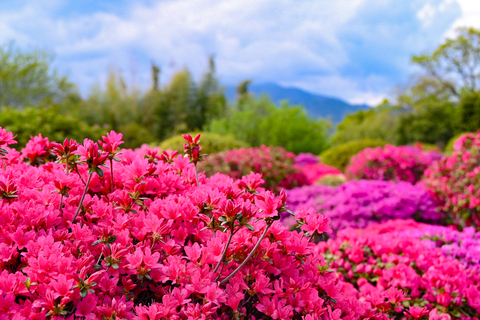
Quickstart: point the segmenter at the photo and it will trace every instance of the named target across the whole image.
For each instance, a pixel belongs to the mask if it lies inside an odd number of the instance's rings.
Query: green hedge
[[[73,117],[59,113],[59,106],[52,106],[44,108],[27,108],[20,110],[13,108],[5,107],[1,108],[0,115],[0,126],[17,135],[15,140],[19,143],[11,146],[17,149],[23,148],[30,139],[31,136],[35,136],[42,132],[43,137],[47,137],[52,141],[63,142],[64,138],[74,139],[82,143],[84,138],[89,138],[93,140],[97,140],[101,138],[102,134],[106,133],[108,128],[104,128],[97,126],[91,126]]]
[[[248,148],[249,146],[247,143],[236,139],[232,136],[228,135],[222,135],[214,133],[206,132],[201,132],[201,139],[202,153],[207,154],[212,154],[220,152],[226,150],[241,148]],[[185,142],[182,135],[178,135],[167,139],[160,143],[159,147],[164,150],[170,149],[173,150],[177,150],[181,153],[183,153],[183,146]],[[194,137],[198,132],[196,133],[187,133]]]
[[[355,155],[364,149],[370,148],[387,145],[385,144],[387,143],[381,140],[363,139],[364,140],[357,140],[338,145],[329,149],[325,151],[320,155],[322,162],[326,164],[337,168],[343,171],[349,162],[351,157]]]

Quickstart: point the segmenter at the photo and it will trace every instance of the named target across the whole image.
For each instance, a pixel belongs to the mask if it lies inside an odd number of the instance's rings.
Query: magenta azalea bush
[[[459,260],[445,255],[441,249],[427,243],[418,235],[404,230],[421,232],[426,226],[413,221],[394,220],[381,224],[376,224],[362,230],[348,228],[339,232],[338,237],[319,244],[317,248],[329,262],[331,267],[337,271],[340,279],[349,283],[351,295],[356,294],[359,301],[371,303],[372,307],[381,310],[391,318],[432,319],[478,319],[480,315],[480,275],[478,266],[469,266]]]
[[[293,211],[299,210],[303,206],[314,208],[316,213],[331,219],[331,226],[333,230],[340,230],[348,227],[363,228],[375,222],[381,222],[393,219],[404,219],[415,218],[420,220],[437,221],[442,216],[436,209],[436,204],[428,192],[421,187],[404,182],[365,180],[351,181],[334,188],[326,186],[308,186],[287,190],[287,207]],[[295,223],[294,219],[288,218],[288,214],[283,215],[287,217],[286,224]]]
[[[329,271],[324,257],[307,236],[329,232],[329,220],[316,213],[312,220],[307,209],[297,211],[303,232],[291,232],[277,221],[285,208],[286,195],[282,191],[278,196],[259,187],[263,182],[260,174],[251,173],[236,180],[220,173],[208,178],[195,168],[201,159],[199,137],[186,136],[186,158],[168,150],[160,154],[154,150],[133,151],[119,148],[123,135],[112,132],[97,143],[87,139],[81,144],[69,139],[60,144],[43,137],[34,138],[21,153],[9,148],[14,141],[12,134],[0,128],[0,143],[2,162],[0,173],[0,319],[133,319],[137,320],[192,319],[351,319],[370,318],[382,312],[369,302],[357,300],[356,296],[347,294],[344,283]]]
[[[346,169],[346,174],[349,179],[387,180],[400,181],[406,181],[414,184],[418,182],[422,177],[426,168],[434,161],[441,158],[441,154],[435,151],[425,152],[418,148],[410,146],[399,146],[387,145],[383,147],[369,148],[364,150],[352,157],[349,164]]]
[[[309,165],[313,165],[319,163],[319,157],[310,153],[299,153],[295,158],[295,164],[298,166],[303,167]]]
[[[260,147],[236,149],[226,151],[211,155],[205,156],[205,161],[201,163],[200,170],[205,172],[207,176],[211,176],[216,173],[223,173],[235,179],[238,179],[253,172],[262,174],[262,177],[265,182],[264,187],[270,190],[278,191],[283,188],[288,189],[295,187],[304,185],[308,183],[299,166],[295,164],[296,158],[295,154],[286,150],[282,147],[272,147],[260,146]]]
[[[443,158],[433,163],[425,172],[426,180],[426,185],[431,192],[442,204],[442,209],[446,214],[448,218],[448,222],[456,225],[462,228],[466,226],[473,226],[480,230],[480,130],[475,133],[471,133],[463,135],[454,143],[454,151],[451,156]]]

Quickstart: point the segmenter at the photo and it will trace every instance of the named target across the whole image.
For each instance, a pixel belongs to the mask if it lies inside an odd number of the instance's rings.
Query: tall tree
[[[429,53],[418,55],[412,57],[412,62],[421,68],[421,73],[417,75],[417,81],[416,86],[425,87],[424,91],[434,94],[441,94],[446,93],[457,99],[460,97],[463,88],[472,91],[476,91],[480,89],[480,31],[473,28],[459,28],[457,31],[458,36],[453,39],[448,39],[436,49],[433,53]]]
[[[53,56],[47,52],[35,49],[28,51],[22,50],[12,42],[0,47],[0,106],[8,106],[20,108],[37,105],[41,103],[61,103],[67,96],[77,94],[75,86],[69,81],[67,77],[58,73],[52,66]]]

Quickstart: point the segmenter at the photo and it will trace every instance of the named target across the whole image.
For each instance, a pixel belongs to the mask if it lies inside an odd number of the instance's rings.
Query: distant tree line
[[[31,136],[39,133],[59,139],[64,136],[81,140],[85,137],[96,138],[109,129],[124,133],[125,147],[137,147],[144,143],[159,145],[162,141],[186,132],[203,131],[232,137],[251,146],[266,145],[283,146],[293,152],[311,152],[317,154],[333,146],[364,139],[380,140],[388,143],[400,145],[422,142],[443,148],[451,138],[463,132],[475,131],[480,128],[480,31],[470,28],[459,29],[456,38],[447,40],[434,51],[411,57],[419,72],[399,88],[398,93],[392,101],[386,100],[377,107],[347,115],[342,122],[335,127],[326,119],[314,119],[308,116],[303,106],[292,106],[285,102],[278,107],[267,97],[255,97],[248,93],[249,80],[241,82],[237,88],[237,99],[228,102],[217,75],[214,58],[210,57],[207,69],[199,79],[195,79],[187,68],[178,71],[164,84],[160,84],[161,67],[151,63],[151,87],[145,91],[129,87],[120,73],[111,70],[105,85],[96,84],[85,98],[81,97],[75,84],[52,68],[52,55],[39,50],[20,50],[13,42],[0,47],[0,126],[19,133],[19,147]]]

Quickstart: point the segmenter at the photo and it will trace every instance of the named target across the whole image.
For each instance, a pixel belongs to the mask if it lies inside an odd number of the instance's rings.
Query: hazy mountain
[[[355,112],[359,110],[370,108],[366,105],[352,105],[345,101],[338,98],[329,97],[307,92],[301,89],[289,87],[285,87],[272,83],[257,84],[253,83],[249,87],[249,92],[259,97],[264,94],[270,96],[271,100],[279,105],[281,101],[286,100],[291,104],[296,105],[303,105],[307,111],[308,114],[313,117],[321,117],[325,118],[330,117],[335,122],[340,122],[346,114]],[[229,101],[234,101],[236,97],[236,87],[232,86],[227,86],[225,92]]]

